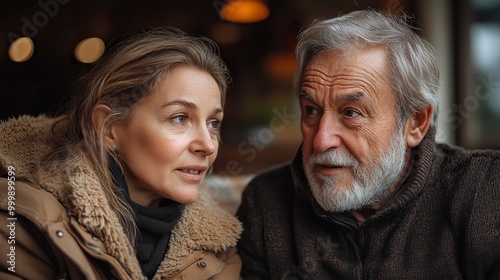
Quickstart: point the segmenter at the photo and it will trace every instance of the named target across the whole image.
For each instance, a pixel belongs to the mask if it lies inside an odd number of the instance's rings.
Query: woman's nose
[[[214,153],[217,149],[217,138],[210,132],[208,127],[204,126],[200,126],[196,131],[198,131],[194,134],[193,145],[193,152],[198,153],[200,153],[206,156],[208,156]]]

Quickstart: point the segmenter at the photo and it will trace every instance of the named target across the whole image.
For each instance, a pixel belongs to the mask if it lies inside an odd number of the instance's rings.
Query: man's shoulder
[[[431,178],[430,182],[434,182],[441,190],[447,199],[454,203],[455,207],[459,204],[466,208],[480,207],[483,205],[500,204],[500,178],[500,151],[490,150],[473,150],[442,144],[437,145],[436,155],[434,161],[430,169]]]
[[[249,196],[268,197],[276,197],[293,193],[293,181],[290,164],[286,163],[272,168],[267,170],[260,173],[255,177],[251,180],[245,189],[245,195]]]
[[[290,164],[286,163],[272,168],[267,170],[260,173],[254,178],[250,181],[249,186],[252,186],[256,188],[265,188],[268,186],[273,186],[277,187],[282,186],[290,186],[293,182]]]
[[[437,147],[438,151],[442,153],[447,157],[451,159],[460,160],[465,160],[480,159],[487,160],[493,163],[500,164],[500,150],[486,149],[467,149],[457,146],[452,146],[447,144],[439,143],[438,142]]]
[[[445,192],[448,196],[451,219],[455,224],[458,236],[465,234],[469,238],[465,241],[469,244],[463,247],[471,248],[468,253],[471,259],[484,259],[493,254],[497,254],[498,251],[492,248],[499,248],[500,242],[499,236],[500,226],[500,151],[492,150],[473,150],[445,145],[438,145],[440,152],[444,154],[445,161],[441,165],[440,181],[445,182],[448,186]]]
[[[237,216],[242,220],[244,227],[248,227],[249,222],[254,228],[259,225],[276,229],[288,226],[293,218],[293,209],[296,196],[296,192],[294,187],[291,168],[289,164],[285,164],[271,169],[261,173],[254,178],[247,186],[243,193],[242,200]],[[246,235],[244,230],[243,236]]]
[[[478,230],[490,224],[497,224],[500,220],[500,176],[500,151],[490,150],[472,150],[440,144],[437,152],[442,154],[442,160],[437,160],[434,164],[433,176],[440,182],[439,185],[446,198],[450,203],[450,213],[455,216],[458,225],[462,225],[464,220],[469,220],[469,227]]]
[[[498,180],[500,183],[500,151],[496,150],[472,150],[454,146],[450,146],[445,144],[438,144],[438,151],[441,155],[442,161],[438,164],[451,172],[452,172],[457,176],[462,178],[473,177],[477,179],[481,177],[485,179],[489,178],[489,180]]]

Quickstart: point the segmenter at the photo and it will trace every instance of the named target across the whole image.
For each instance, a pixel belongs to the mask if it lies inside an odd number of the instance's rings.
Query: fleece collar
[[[44,166],[40,165],[40,159],[56,146],[52,135],[52,125],[55,120],[44,116],[34,117],[23,116],[0,124],[0,134],[3,138],[0,142],[0,175],[6,173],[7,166],[15,166],[17,179],[27,181],[40,188],[52,193],[66,209],[69,215],[74,217],[88,231],[102,240],[109,254],[115,257],[130,274],[133,279],[139,279],[143,278],[135,253],[120,224],[117,216],[110,207],[97,177],[84,153],[79,150],[67,151],[71,160],[59,161]],[[169,277],[177,273],[182,262],[187,256],[197,250],[223,251],[235,246],[242,230],[241,226],[237,219],[213,204],[209,198],[202,191],[195,202],[187,206],[182,216],[172,232],[170,248],[156,274]]]

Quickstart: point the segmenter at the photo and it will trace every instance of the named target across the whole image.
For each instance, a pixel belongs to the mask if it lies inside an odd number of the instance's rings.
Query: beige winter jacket
[[[96,176],[84,155],[80,155],[78,162],[65,162],[63,166],[40,166],[39,161],[53,146],[50,129],[53,120],[46,117],[23,117],[0,124],[0,185],[0,245],[0,279],[144,279],[133,249],[119,223],[117,216],[109,206]],[[242,229],[237,219],[218,207],[206,196],[201,193],[198,199],[186,207],[180,220],[173,230],[169,250],[153,279],[239,279],[241,263],[235,247]]]

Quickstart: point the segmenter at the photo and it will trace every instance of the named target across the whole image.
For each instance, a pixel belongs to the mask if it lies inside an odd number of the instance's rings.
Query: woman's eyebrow
[[[223,108],[221,107],[219,107],[213,110],[213,114],[223,113]]]
[[[178,105],[190,108],[191,109],[198,109],[198,106],[195,104],[191,102],[185,100],[179,99],[175,99],[163,105],[162,104],[162,108],[169,106]]]
[[[177,100],[173,100],[161,106],[163,107],[160,108],[164,108],[170,106],[178,105],[186,107],[193,110],[198,110],[199,108],[196,104],[186,100],[180,99],[175,99]],[[216,114],[221,113],[224,111],[222,107],[216,107],[212,112],[212,114]]]

